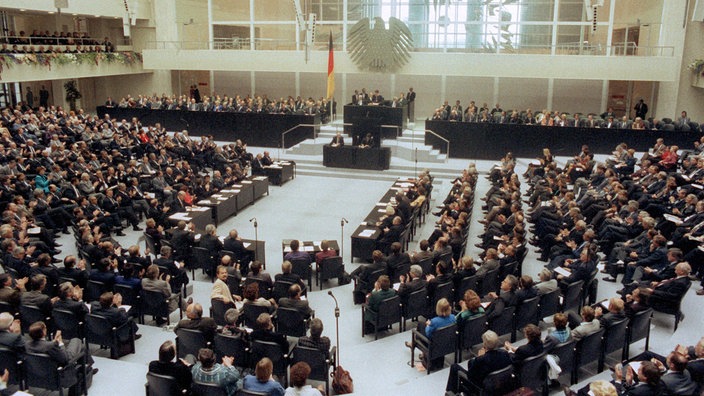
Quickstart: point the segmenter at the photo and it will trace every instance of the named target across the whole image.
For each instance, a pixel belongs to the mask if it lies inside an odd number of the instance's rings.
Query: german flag
[[[327,83],[327,98],[331,99],[334,95],[335,88],[334,65],[334,58],[333,43],[332,34],[330,31],[329,42],[329,53],[328,60]]]

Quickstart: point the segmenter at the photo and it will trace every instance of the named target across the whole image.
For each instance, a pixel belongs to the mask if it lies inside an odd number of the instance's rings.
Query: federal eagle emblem
[[[363,18],[352,27],[348,35],[348,52],[352,61],[361,69],[376,72],[394,72],[408,62],[410,58],[410,52],[413,47],[413,40],[411,30],[400,20],[391,16],[389,20],[389,30],[386,29],[384,19],[375,16],[373,27],[370,27],[370,18]]]

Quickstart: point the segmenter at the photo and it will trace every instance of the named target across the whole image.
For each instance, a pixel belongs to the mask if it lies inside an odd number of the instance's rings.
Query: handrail
[[[441,140],[445,142],[447,146],[447,152],[446,161],[449,157],[450,153],[450,141],[447,139],[439,135],[433,131],[428,129],[425,129],[424,132],[426,133],[430,133]]]
[[[396,130],[396,137],[397,139],[400,135],[401,127],[400,127],[397,125],[380,125],[380,128],[391,128]]]
[[[281,149],[286,149],[285,146],[285,135],[290,132],[300,127],[313,127],[313,137],[314,141],[317,137],[315,134],[315,130],[316,124],[299,124],[285,131],[281,134]]]

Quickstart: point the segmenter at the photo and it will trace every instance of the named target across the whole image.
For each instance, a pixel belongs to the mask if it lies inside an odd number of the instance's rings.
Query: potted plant
[[[69,80],[64,84],[64,88],[66,92],[66,99],[68,102],[71,110],[76,111],[76,101],[82,97],[82,95],[77,88],[77,84],[75,80]]]
[[[704,72],[704,59],[694,59],[687,67],[687,69],[693,72],[695,76],[692,85],[697,87],[704,88],[704,86],[700,82],[700,78]]]

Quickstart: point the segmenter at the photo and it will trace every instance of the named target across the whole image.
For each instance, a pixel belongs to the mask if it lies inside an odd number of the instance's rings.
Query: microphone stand
[[[337,347],[336,360],[336,364],[338,367],[340,363],[339,358],[340,351],[339,330],[339,321],[340,311],[337,299],[335,297],[332,292],[333,291],[328,291],[328,294],[334,299],[335,303],[335,308],[334,310],[336,326],[336,341]]]
[[[339,256],[342,257],[344,257],[344,229],[345,223],[349,222],[343,217],[340,222],[341,228],[341,237],[340,241],[341,243],[340,248],[340,252]]]
[[[251,219],[250,220],[251,223],[253,220],[253,223],[255,234],[255,240],[254,257],[254,261],[258,260],[258,223],[256,217],[255,217]],[[265,264],[266,263],[263,263],[264,269],[266,269]]]

